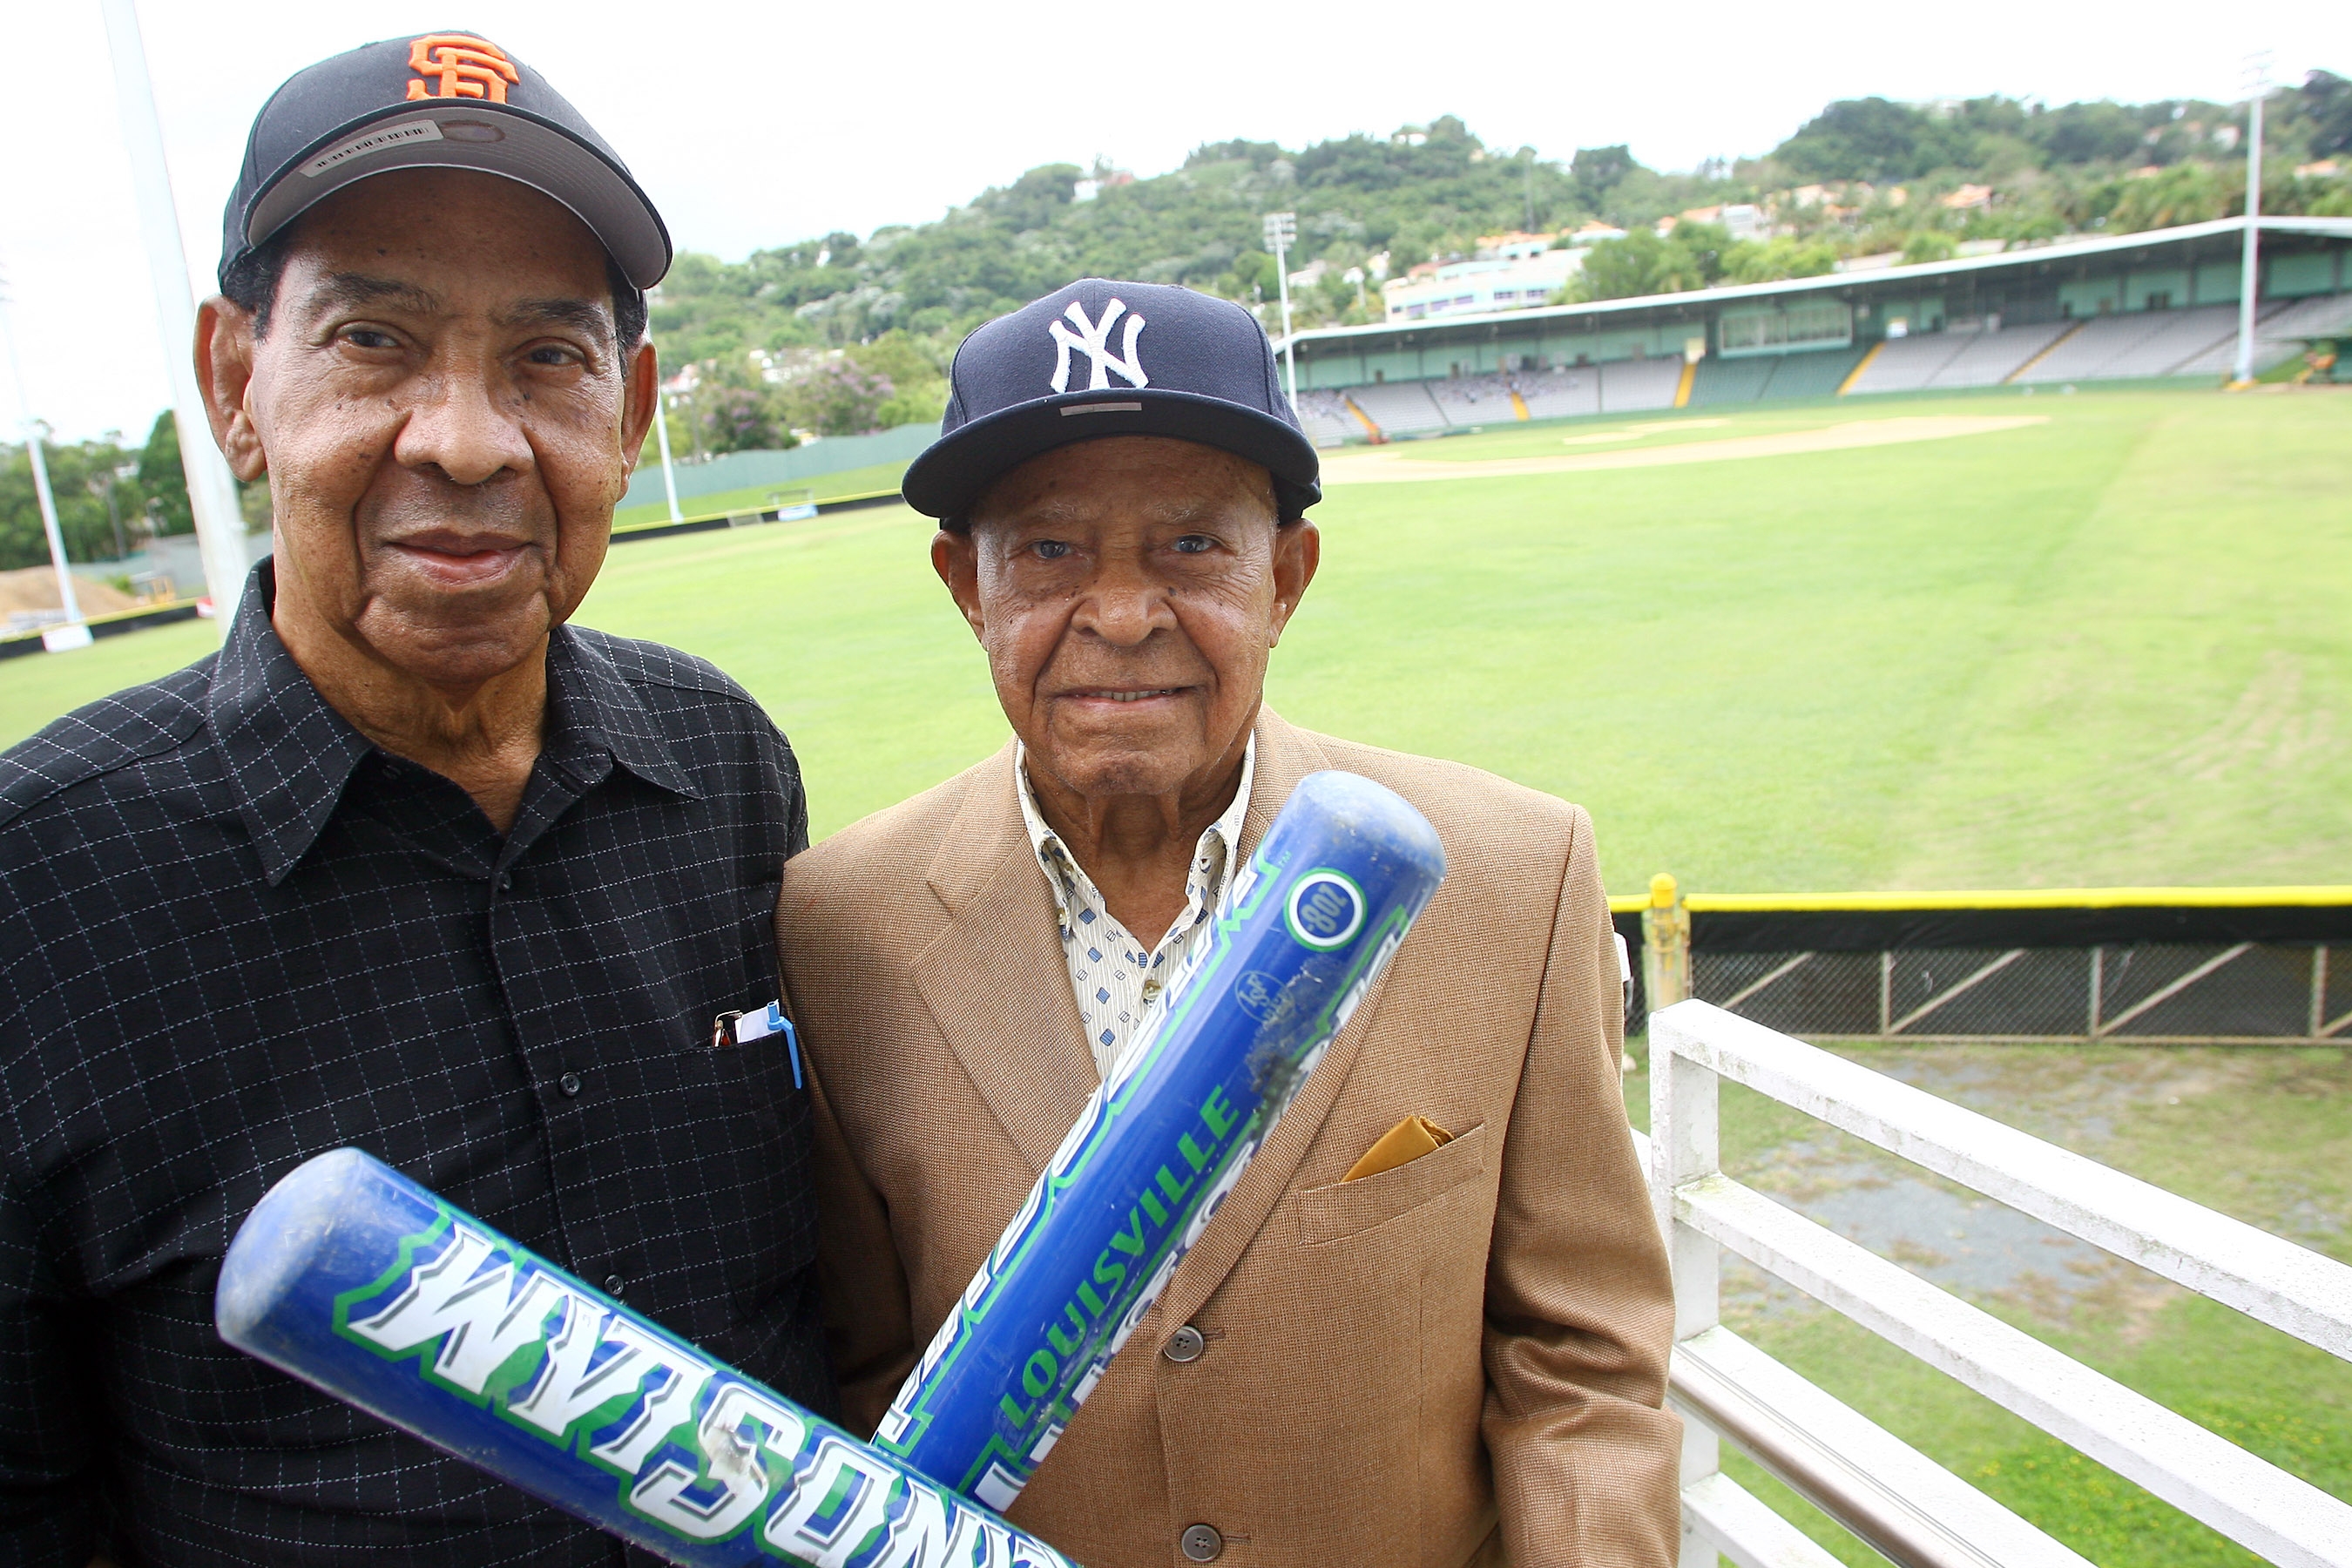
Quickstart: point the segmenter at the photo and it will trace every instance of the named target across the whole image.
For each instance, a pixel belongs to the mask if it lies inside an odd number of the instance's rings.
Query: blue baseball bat
[[[874,1439],[877,1447],[1000,1511],[1011,1505],[1208,1224],[1286,1106],[1381,971],[1444,875],[1444,849],[1426,818],[1391,791],[1355,774],[1323,771],[1303,780],[1236,880],[1208,942],[1115,1074],[1099,1088],[895,1400]]]
[[[277,1184],[244,1221],[225,1258],[215,1298],[216,1326],[226,1342],[672,1563],[718,1568],[767,1562],[837,1568],[1072,1568],[1056,1551],[699,1352],[355,1148],[313,1157]]]

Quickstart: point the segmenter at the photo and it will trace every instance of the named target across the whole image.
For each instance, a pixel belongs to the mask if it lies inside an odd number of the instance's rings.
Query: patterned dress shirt
[[[357,1145],[776,1389],[824,1408],[832,1399],[814,1286],[810,1116],[780,1040],[714,1049],[715,1016],[763,1005],[778,994],[771,925],[782,858],[805,845],[804,801],[792,752],[758,705],[713,667],[657,646],[562,627],[549,648],[546,736],[512,828],[502,836],[455,783],[374,747],[321,699],[270,627],[265,563],[219,655],[78,710],[0,757],[0,1563],[82,1568],[100,1549],[119,1564],[620,1564],[619,1542],[224,1345],[213,1327],[217,1269],[235,1228],[272,1184],[310,1155]]]
[[[1255,736],[1246,744],[1241,779],[1228,810],[1201,834],[1187,875],[1187,906],[1155,946],[1148,949],[1111,915],[1099,890],[1045,820],[1038,807],[1022,749],[1016,758],[1015,776],[1024,820],[1055,900],[1060,934],[1087,1042],[1100,1076],[1108,1079],[1171,981],[1209,937],[1211,918],[1223,895],[1249,802],[1255,765]]]

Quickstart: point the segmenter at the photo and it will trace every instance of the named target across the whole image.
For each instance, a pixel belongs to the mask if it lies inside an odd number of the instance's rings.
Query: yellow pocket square
[[[1408,1116],[1377,1141],[1342,1177],[1344,1183],[1383,1173],[1412,1162],[1452,1141],[1453,1135],[1421,1115]]]

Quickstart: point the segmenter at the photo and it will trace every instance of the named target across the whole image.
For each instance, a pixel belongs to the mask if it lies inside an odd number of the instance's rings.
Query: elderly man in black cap
[[[777,922],[788,991],[814,1068],[824,1262],[836,1366],[853,1426],[877,1423],[1097,1086],[1136,1048],[1276,813],[1308,773],[1342,768],[1388,784],[1431,819],[1446,852],[1446,881],[1113,1363],[1058,1435],[1009,1516],[1092,1568],[1220,1561],[1270,1568],[1412,1563],[1432,1568],[1664,1568],[1677,1553],[1676,1419],[1662,1409],[1673,1318],[1664,1254],[1635,1161],[1620,1091],[1621,969],[1584,812],[1473,769],[1309,733],[1265,709],[1265,673],[1318,566],[1318,461],[1280,389],[1267,339],[1242,307],[1170,287],[1087,279],[973,332],[956,355],[945,434],[908,472],[908,500],[940,520],[931,562],[982,649],[1013,735],[996,755],[927,793],[845,830],[786,866]]]
[[[212,1326],[214,1280],[235,1226],[272,1183],[311,1154],[356,1144],[774,1387],[824,1409],[833,1399],[814,1289],[809,1110],[782,1036],[742,1045],[729,1022],[777,994],[768,926],[782,860],[806,842],[795,762],[763,711],[719,670],[678,652],[566,626],[593,581],[656,398],[644,297],[671,257],[663,224],[614,153],[538,73],[483,37],[434,33],[367,46],[298,73],[261,110],[228,215],[219,296],[203,308],[196,353],[217,439],[242,479],[270,484],[276,534],[218,657],[77,711],[0,758],[0,1559],[13,1564],[346,1563],[588,1564],[623,1562],[618,1543],[222,1345]]]

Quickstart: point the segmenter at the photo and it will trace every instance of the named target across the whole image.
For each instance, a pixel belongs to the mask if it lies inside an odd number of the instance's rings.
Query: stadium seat
[[[1612,413],[1667,409],[1673,406],[1683,367],[1678,358],[1611,362],[1599,367],[1601,413]]]
[[[1390,382],[1363,384],[1348,389],[1348,395],[1389,437],[1447,430],[1449,423],[1423,382]]]
[[[2015,377],[2021,384],[2163,376],[2201,358],[2234,337],[2236,307],[2217,305],[2181,310],[2145,310],[2088,319],[2042,359]]]
[[[1514,379],[1531,418],[1538,420],[1592,416],[1600,412],[1600,374],[1596,366],[1564,367],[1540,372],[1522,373]]]
[[[2289,303],[2272,300],[2259,308],[2252,367],[2258,374],[2302,353],[2309,337],[2352,336],[2352,295],[2336,294],[2305,299]],[[2234,373],[2236,359],[2235,321],[2227,337],[2173,368],[2173,375],[2219,377]]]

